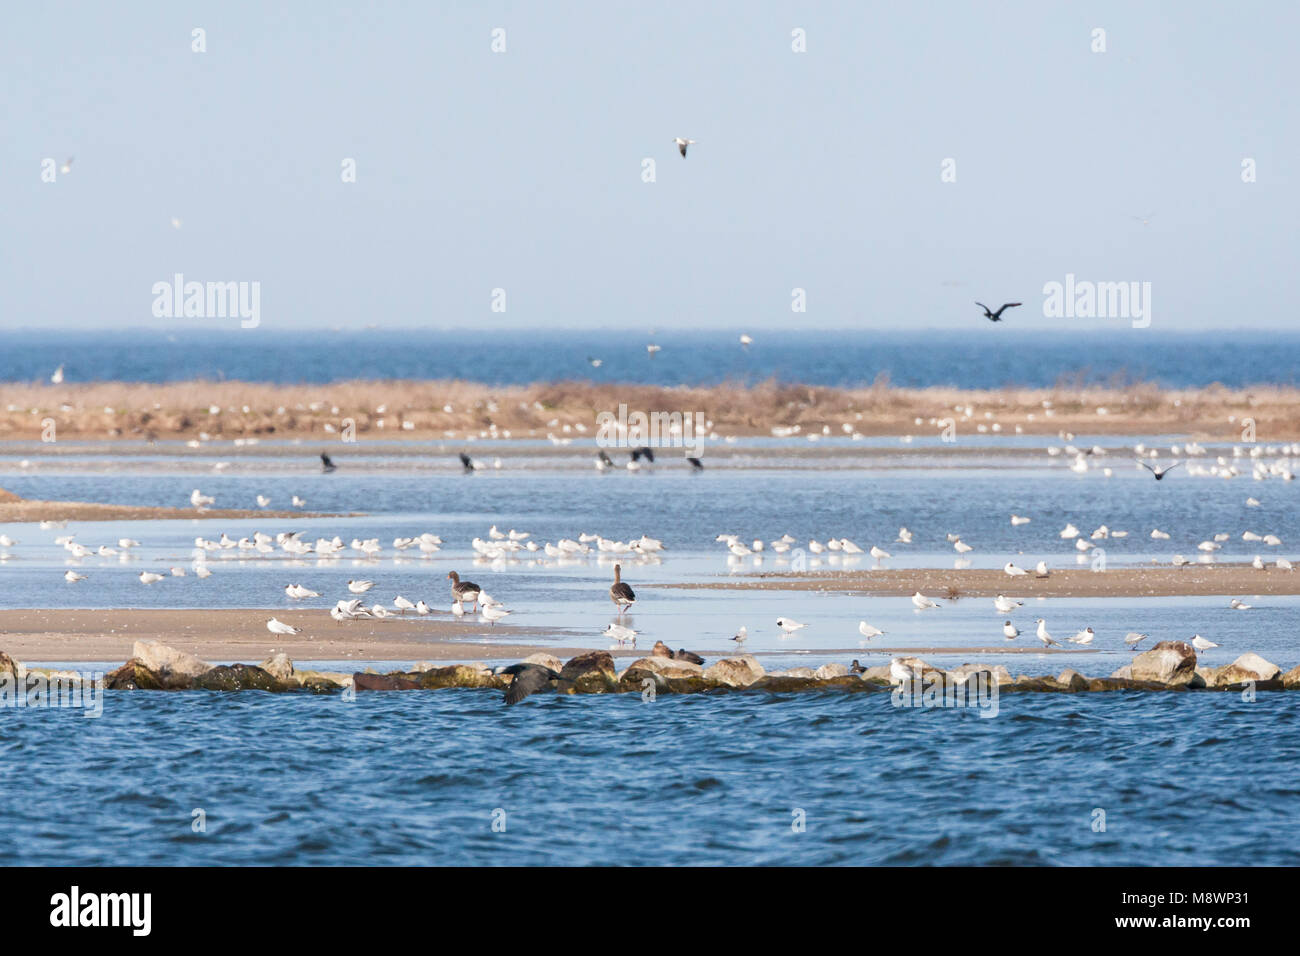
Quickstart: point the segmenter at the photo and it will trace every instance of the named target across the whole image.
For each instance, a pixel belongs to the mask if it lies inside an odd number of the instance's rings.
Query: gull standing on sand
[[[404,615],[406,611],[415,609],[415,604],[402,596],[398,594],[395,598],[393,603],[395,608]]]
[[[1010,576],[1023,576],[1028,575],[1026,571],[1018,567],[1011,562],[1008,562],[1003,569],[1006,574]]]
[[[859,621],[858,632],[868,641],[873,638],[878,636],[882,636],[885,632],[869,624],[865,621]]]
[[[1037,629],[1036,633],[1038,638],[1045,646],[1061,646],[1058,642],[1054,640],[1046,629],[1045,623],[1044,619],[1036,619]]]
[[[603,632],[605,636],[609,637],[617,641],[621,645],[629,642],[635,644],[636,638],[638,632],[630,628],[611,622],[606,627]]]
[[[940,607],[941,605],[927,597],[918,591],[912,596],[911,600],[916,609],[923,610]]]
[[[299,633],[300,629],[280,621],[273,617],[267,620],[266,627],[272,633],[286,635],[295,634]]]
[[[1045,561],[1041,559],[1037,564],[1035,570],[1036,577],[1044,579],[1050,577],[1050,571]]]
[[[511,613],[499,604],[483,605],[480,609],[480,616],[489,623],[493,624],[507,616]]]

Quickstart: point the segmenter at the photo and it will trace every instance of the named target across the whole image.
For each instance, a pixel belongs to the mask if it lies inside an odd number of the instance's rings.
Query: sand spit
[[[642,584],[641,588],[812,591],[880,596],[909,596],[918,591],[937,601],[989,597],[1001,594],[1018,599],[1042,597],[1136,597],[1234,595],[1300,595],[1300,574],[1270,567],[1260,572],[1248,564],[1193,565],[1186,566],[1114,567],[1102,572],[1081,568],[1053,570],[1045,580],[1032,574],[1012,578],[999,569],[903,569],[853,570],[798,573],[765,572],[712,581],[665,584]]]
[[[333,622],[322,609],[175,609],[21,609],[0,611],[3,649],[21,659],[45,661],[103,661],[129,658],[134,642],[154,639],[208,660],[261,659],[275,651],[300,659],[329,660],[463,660],[467,658],[516,659],[538,649],[534,646],[516,643],[519,637],[554,640],[546,649],[561,654],[579,654],[583,649],[561,646],[570,633],[515,625],[494,625],[455,621],[446,611],[433,618],[397,617],[382,621]],[[301,629],[300,635],[275,635],[266,630],[266,621],[272,617]]]
[[[321,513],[256,509],[206,509],[119,505],[103,503],[52,501],[22,499],[0,489],[0,523],[11,523],[53,521],[102,521],[195,519],[212,520],[329,518],[356,517],[360,513]]]
[[[550,432],[574,436],[579,424],[594,434],[596,415],[622,405],[647,412],[702,412],[721,435],[770,435],[774,427],[813,433],[880,435],[938,434],[941,419],[953,419],[958,434],[999,425],[1001,431],[1051,435],[1066,431],[1088,434],[1184,434],[1207,440],[1241,441],[1243,418],[1250,418],[1261,441],[1300,439],[1300,389],[1273,387],[1163,390],[1155,386],[973,390],[950,388],[902,389],[880,382],[870,387],[853,389],[767,383],[694,388],[564,382],[507,387],[443,380],[435,381],[364,381],[308,386],[231,382],[48,384],[0,384],[0,440],[39,440],[49,418],[59,439],[174,439],[299,438],[336,442],[349,422],[357,437],[394,439],[543,438]]]

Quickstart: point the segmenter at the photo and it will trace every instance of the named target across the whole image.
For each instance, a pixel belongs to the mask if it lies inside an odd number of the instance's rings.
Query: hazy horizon
[[[0,87],[7,134],[0,146],[0,204],[6,212],[0,328],[240,330],[232,318],[154,318],[152,286],[181,272],[189,281],[259,283],[261,329],[451,328],[622,331],[824,329],[1021,332],[1129,330],[1126,320],[1044,317],[1045,282],[1151,283],[1150,335],[1194,331],[1287,331],[1294,325],[1297,179],[1286,163],[1300,151],[1290,91],[1300,87],[1293,47],[1300,11],[1197,4],[979,5],[567,3],[536,7],[496,2],[472,5],[390,3],[353,11],[336,2],[267,10],[253,4],[28,5],[11,11],[0,49],[9,65]],[[1023,301],[995,327],[973,302]],[[73,167],[42,182],[43,159]],[[806,290],[807,312],[791,312],[792,289]],[[672,137],[698,139],[683,161]],[[492,312],[494,289],[505,289],[506,312]],[[356,160],[355,183],[341,180],[344,160]],[[505,52],[493,52],[493,29],[504,28]],[[955,160],[956,182],[941,181],[946,159]],[[1105,52],[1093,52],[1095,28],[1105,29]],[[642,181],[645,158],[655,161],[655,182]],[[194,28],[203,29],[205,52],[192,51]],[[1256,181],[1242,182],[1244,160],[1253,161]]]

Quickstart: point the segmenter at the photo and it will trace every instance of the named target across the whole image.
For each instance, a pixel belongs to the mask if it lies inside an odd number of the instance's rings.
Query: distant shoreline
[[[809,436],[937,436],[947,427],[959,440],[961,435],[1185,435],[1199,440],[1285,442],[1300,439],[1300,387],[1162,389],[1155,386],[962,389],[945,387],[895,388],[884,383],[864,388],[842,388],[775,383],[682,387],[575,382],[498,386],[455,380],[357,381],[324,385],[280,385],[230,381],[221,382],[0,385],[0,441],[55,439],[206,442],[257,439],[303,439],[346,448],[346,438],[394,441],[475,441],[499,438],[568,440],[596,437],[598,414],[616,413],[620,405],[650,415],[657,413],[703,414],[711,432],[722,437],[785,436],[806,441]]]

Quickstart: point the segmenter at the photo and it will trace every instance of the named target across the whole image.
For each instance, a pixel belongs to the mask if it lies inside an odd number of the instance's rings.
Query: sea
[[[737,331],[608,329],[582,331],[500,327],[282,331],[269,328],[208,330],[178,325],[172,329],[0,331],[0,382],[43,382],[61,365],[67,382],[109,381],[150,382],[235,380],[274,383],[328,383],[348,380],[455,379],[495,385],[515,385],[562,380],[666,385],[754,384],[766,381],[848,387],[884,382],[903,387],[947,386],[978,389],[1090,384],[1117,386],[1147,383],[1165,387],[1296,385],[1300,367],[1300,335],[1252,331],[1168,333],[1120,327],[1110,331],[1048,332],[987,323],[972,330],[815,330],[753,331],[751,345],[743,346]]]

